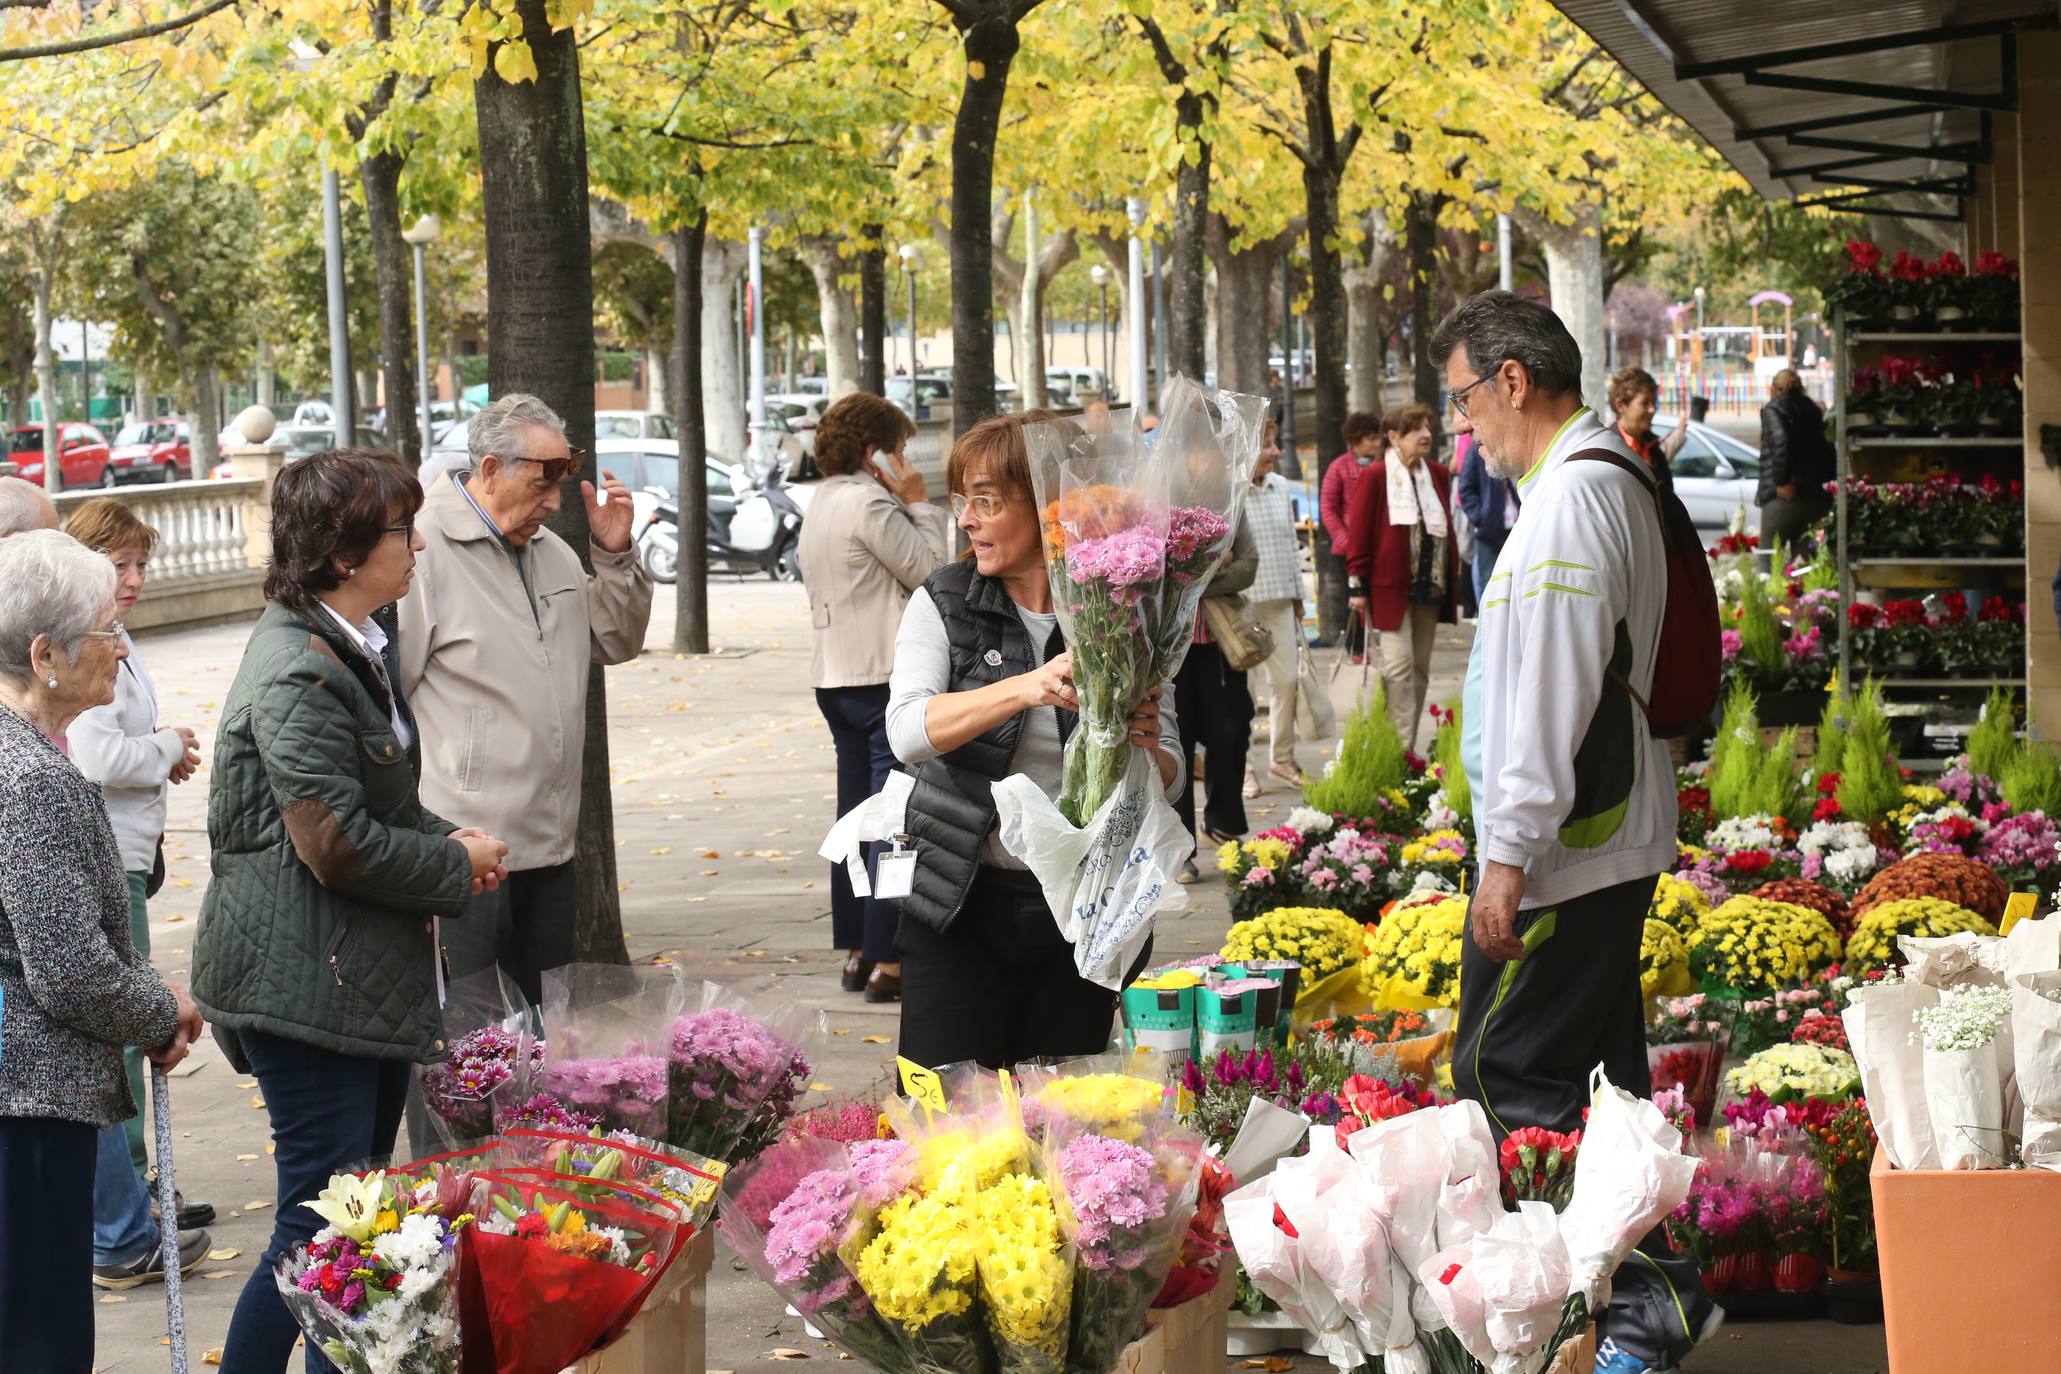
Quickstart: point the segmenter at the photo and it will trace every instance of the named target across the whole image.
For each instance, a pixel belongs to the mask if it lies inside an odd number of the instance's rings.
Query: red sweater
[[[1350,511],[1349,536],[1345,551],[1349,575],[1367,585],[1370,622],[1376,630],[1400,629],[1405,617],[1414,579],[1410,556],[1410,527],[1390,524],[1386,501],[1386,461],[1376,461],[1360,474]],[[1458,585],[1459,567],[1455,542],[1447,536],[1445,596],[1439,619],[1450,624],[1456,620],[1455,589]],[[1451,473],[1440,461],[1425,459],[1436,496],[1451,520]]]
[[[1343,556],[1349,545],[1349,522],[1353,496],[1360,478],[1365,470],[1356,456],[1349,451],[1336,458],[1325,470],[1320,489],[1320,516],[1334,553]]]

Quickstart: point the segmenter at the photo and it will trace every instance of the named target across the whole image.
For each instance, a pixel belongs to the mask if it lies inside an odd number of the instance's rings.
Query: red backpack
[[[1708,559],[1695,526],[1680,498],[1637,464],[1607,449],[1589,449],[1571,455],[1568,461],[1606,461],[1633,475],[1652,492],[1665,553],[1667,588],[1650,698],[1643,698],[1621,674],[1617,679],[1646,715],[1652,735],[1661,738],[1680,738],[1709,723],[1718,700],[1721,683],[1721,630],[1718,602]]]

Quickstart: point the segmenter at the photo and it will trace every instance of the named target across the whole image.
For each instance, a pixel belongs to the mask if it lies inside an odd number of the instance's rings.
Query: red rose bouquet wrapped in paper
[[[1161,395],[1159,428],[1148,435],[1128,412],[1117,412],[1107,432],[1084,431],[1064,420],[1028,426],[1025,435],[1058,621],[1070,652],[1081,720],[1066,744],[1064,782],[1057,803],[1019,775],[995,784],[1003,843],[1035,872],[1086,977],[1114,988],[1149,933],[1153,912],[1185,901],[1171,876],[1192,851],[1192,841],[1174,817],[1149,753],[1129,743],[1127,716],[1153,690],[1168,687],[1193,638],[1198,607],[1211,576],[1230,546],[1260,442],[1264,399],[1208,390],[1177,376]]]

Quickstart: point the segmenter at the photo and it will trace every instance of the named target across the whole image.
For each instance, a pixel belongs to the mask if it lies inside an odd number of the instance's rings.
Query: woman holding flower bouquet
[[[1039,411],[987,419],[958,437],[947,466],[952,505],[970,552],[930,576],[908,603],[898,632],[887,717],[890,744],[915,781],[905,823],[917,854],[912,893],[903,902],[897,941],[903,961],[900,1054],[928,1067],[972,1059],[991,1069],[1038,1057],[1074,1057],[1106,1048],[1118,995],[1084,979],[1033,874],[1000,843],[992,784],[1013,773],[1023,773],[1054,798],[1062,791],[1064,741],[1076,724],[1079,701],[1058,625],[1024,436],[1028,424],[1061,422]],[[1180,738],[1163,687],[1136,703],[1128,720],[1130,745],[1152,751],[1169,799],[1181,787]]]
[[[498,886],[508,847],[477,829],[460,829],[423,808],[417,791],[418,739],[377,613],[406,594],[421,543],[412,526],[423,496],[414,476],[393,454],[353,449],[316,454],[288,467],[277,481],[270,511],[274,559],[265,587],[270,604],[253,632],[224,707],[208,812],[215,875],[204,899],[195,951],[195,994],[232,1062],[256,1077],[273,1133],[277,1186],[274,1232],[236,1304],[222,1367],[234,1374],[281,1374],[301,1333],[274,1283],[273,1266],[316,1233],[321,1220],[305,1206],[346,1166],[391,1152],[415,1064],[441,1058],[446,1049],[440,1012],[438,919],[462,914],[472,894]],[[310,1374],[330,1367],[311,1343]]]

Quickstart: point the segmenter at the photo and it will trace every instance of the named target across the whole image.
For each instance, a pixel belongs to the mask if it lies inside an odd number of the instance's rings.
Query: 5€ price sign
[[[913,1101],[930,1111],[945,1112],[949,1109],[941,1083],[936,1072],[897,1055],[897,1062],[904,1093]]]

